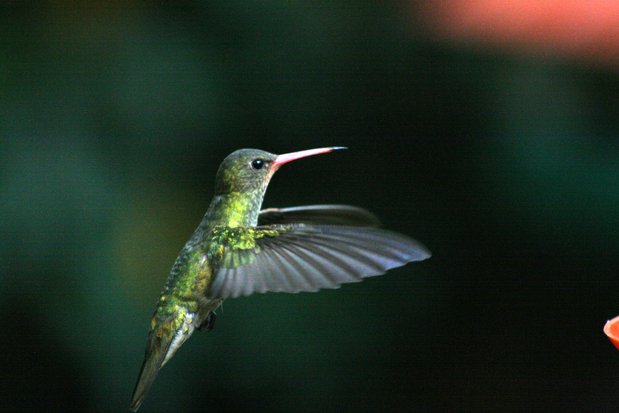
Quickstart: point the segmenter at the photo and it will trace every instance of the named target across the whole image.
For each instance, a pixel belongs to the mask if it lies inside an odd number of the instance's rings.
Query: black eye
[[[251,162],[251,164],[252,168],[258,170],[262,169],[264,165],[264,161],[260,159],[256,159]]]

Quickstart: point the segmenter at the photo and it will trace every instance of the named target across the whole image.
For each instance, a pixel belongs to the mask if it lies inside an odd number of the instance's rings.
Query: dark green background
[[[546,56],[492,52],[435,42],[402,2],[324,1],[151,1],[37,2],[4,1],[0,7],[0,364],[0,411],[125,411],[141,364],[150,315],[173,260],[207,208],[218,163],[235,148],[254,147],[278,153],[331,145],[348,145],[351,150],[304,160],[282,169],[272,182],[264,206],[288,206],[315,203],[348,203],[372,209],[388,227],[418,238],[434,252],[432,259],[365,282],[315,294],[270,294],[226,301],[213,333],[195,334],[162,371],[141,411],[270,412],[481,411],[591,411],[616,408],[619,402],[619,356],[601,332],[605,321],[619,313],[619,115],[619,79],[616,68],[593,67]]]

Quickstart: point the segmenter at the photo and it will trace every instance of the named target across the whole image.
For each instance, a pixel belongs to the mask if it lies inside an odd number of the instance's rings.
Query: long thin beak
[[[311,156],[332,152],[333,151],[347,149],[346,147],[327,147],[325,148],[320,148],[301,151],[278,155],[273,162],[272,165],[275,169],[279,168],[282,165],[295,160]]]

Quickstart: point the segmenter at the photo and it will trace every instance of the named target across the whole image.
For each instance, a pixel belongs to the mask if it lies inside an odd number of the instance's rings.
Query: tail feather
[[[181,309],[176,315],[165,322],[158,325],[150,331],[144,360],[132,397],[130,406],[130,410],[137,411],[144,400],[158,373],[162,366],[166,364],[174,355],[180,347],[194,331],[195,327],[193,321],[196,313],[191,313]]]
[[[149,338],[145,356],[132,397],[130,407],[131,411],[136,412],[142,404],[160,369],[164,363],[172,340],[159,338],[153,333]]]

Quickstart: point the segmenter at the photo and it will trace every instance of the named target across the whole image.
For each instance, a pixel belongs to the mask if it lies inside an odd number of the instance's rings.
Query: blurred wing
[[[372,227],[322,226],[301,225],[277,225],[244,230],[255,232],[255,245],[250,246],[245,243],[244,248],[225,243],[219,265],[208,295],[221,298],[247,296],[253,293],[278,292],[310,292],[325,288],[338,288],[340,284],[361,281],[362,278],[379,275],[390,269],[401,266],[409,262],[427,259],[431,254],[424,246],[406,236]]]
[[[303,206],[284,208],[270,208],[261,211],[259,216],[258,225],[285,224],[297,224],[301,223],[308,224],[336,225],[359,226],[379,226],[380,222],[376,216],[370,212],[362,208],[346,205],[310,205],[308,206]]]

